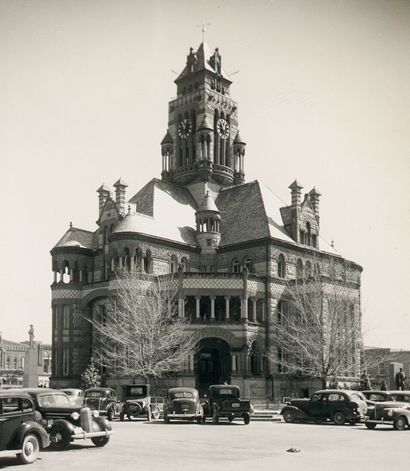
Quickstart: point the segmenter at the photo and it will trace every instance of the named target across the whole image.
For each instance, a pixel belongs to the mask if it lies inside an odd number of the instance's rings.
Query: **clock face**
[[[181,138],[185,138],[189,136],[192,130],[192,124],[190,120],[189,119],[185,119],[181,121],[178,127],[178,134]]]
[[[228,122],[224,119],[219,119],[217,123],[217,131],[219,136],[223,139],[228,139],[230,130],[229,131],[229,126]]]

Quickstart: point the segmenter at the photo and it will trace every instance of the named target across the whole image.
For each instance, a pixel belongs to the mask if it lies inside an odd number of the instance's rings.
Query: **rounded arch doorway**
[[[203,338],[198,344],[198,349],[195,358],[195,367],[196,387],[202,396],[207,391],[210,385],[215,384],[222,384],[225,382],[229,383],[231,375],[231,361],[230,346],[225,340],[218,338]]]

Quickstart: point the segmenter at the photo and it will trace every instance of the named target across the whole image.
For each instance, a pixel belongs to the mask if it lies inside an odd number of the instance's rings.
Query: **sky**
[[[51,342],[51,257],[49,252],[73,221],[73,226],[95,231],[98,214],[97,188],[104,182],[110,186],[121,176],[128,184],[128,197],[136,193],[144,184],[161,173],[160,143],[166,132],[168,101],[176,95],[175,77],[183,68],[190,47],[198,48],[202,39],[201,24],[206,24],[205,40],[212,50],[219,46],[223,67],[232,80],[231,95],[238,103],[240,135],[247,142],[245,162],[246,180],[260,179],[287,205],[290,201],[289,185],[296,177],[307,193],[314,185],[320,192],[321,240],[333,243],[339,253],[363,266],[361,299],[365,345],[410,349],[410,318],[408,296],[410,212],[409,182],[410,86],[410,0],[208,0],[204,1],[72,0],[0,0],[0,196],[3,201],[0,236],[1,265],[0,276],[1,295],[0,328],[4,339],[26,341],[29,324],[34,324],[36,341]]]

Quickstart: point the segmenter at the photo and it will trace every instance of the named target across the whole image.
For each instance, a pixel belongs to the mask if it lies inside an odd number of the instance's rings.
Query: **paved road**
[[[113,423],[114,434],[105,448],[95,448],[90,441],[77,442],[66,452],[42,452],[37,462],[24,468],[28,471],[46,470],[51,471],[115,471],[119,470],[166,471],[242,471],[268,471],[280,470],[291,471],[350,470],[386,471],[405,469],[410,460],[410,430],[398,432],[386,427],[370,431],[362,425],[340,427],[328,424],[293,424],[266,422],[252,422],[248,427],[239,422],[203,425],[180,423],[166,425],[159,421],[151,423],[135,421]],[[0,469],[22,469],[15,460],[0,458]],[[298,454],[286,452],[291,446],[301,450]]]

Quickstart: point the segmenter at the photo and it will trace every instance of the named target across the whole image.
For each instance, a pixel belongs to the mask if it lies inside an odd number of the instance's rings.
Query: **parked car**
[[[321,390],[314,393],[310,398],[296,399],[291,399],[289,403],[280,410],[285,422],[289,423],[299,421],[322,421],[331,420],[337,425],[343,425],[346,421],[352,424],[364,420],[367,409],[366,399],[359,391],[347,390],[339,390]]]
[[[28,393],[33,400],[35,408],[41,415],[43,420],[42,424],[49,434],[51,443],[51,447],[57,450],[63,450],[68,449],[72,441],[79,439],[85,439],[90,438],[94,445],[98,447],[105,446],[109,441],[111,433],[111,423],[104,417],[99,417],[97,411],[92,411],[87,407],[78,406],[71,404],[67,395],[60,391],[51,389],[39,388],[24,388],[21,390]]]
[[[240,399],[240,387],[233,385],[227,385],[212,385],[210,386],[203,406],[205,418],[208,417],[212,418],[213,423],[217,424],[219,422],[219,418],[226,417],[231,423],[235,417],[239,417],[243,419],[245,424],[249,424],[253,410],[249,400]]]
[[[87,389],[84,394],[84,405],[91,408],[91,410],[97,410],[101,416],[106,416],[109,421],[112,421],[115,415],[118,402],[115,389],[110,388],[96,387]]]
[[[410,427],[410,406],[408,402],[401,402],[394,400],[390,400],[392,401],[377,402],[370,406],[369,406],[366,419],[365,424],[368,429],[375,429],[378,424],[387,425],[392,425],[395,430],[403,430],[407,427]]]
[[[0,391],[0,457],[16,455],[19,461],[24,464],[28,464],[33,462],[37,459],[40,449],[48,447],[50,442],[47,432],[39,422],[41,418],[35,410],[34,404],[30,396],[20,391],[6,390],[8,391]]]
[[[153,418],[158,419],[160,415],[160,410],[158,406],[154,404],[151,404],[150,389],[150,385],[147,384],[141,385],[130,384],[132,385],[122,385],[122,404],[120,408],[120,420],[123,421],[126,415],[129,420],[136,417],[146,416],[149,422]]]
[[[61,389],[59,390],[63,392],[69,397],[70,403],[71,403],[75,405],[82,405],[84,401],[84,391],[81,389],[69,388],[65,388],[67,389]]]
[[[197,390],[193,388],[179,387],[169,389],[167,398],[164,407],[164,422],[169,424],[171,420],[184,420],[197,421],[198,423],[202,423],[204,418],[204,411],[199,399],[199,394]]]

